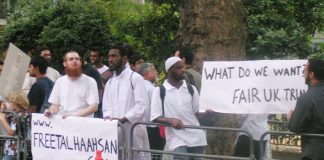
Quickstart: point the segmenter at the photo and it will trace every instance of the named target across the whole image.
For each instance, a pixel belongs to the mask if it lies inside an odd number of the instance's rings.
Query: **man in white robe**
[[[122,125],[120,127],[118,140],[121,147],[128,147],[130,141],[129,136],[131,127],[134,123],[139,122],[144,120],[144,115],[146,110],[148,106],[148,97],[146,91],[143,77],[137,73],[132,71],[130,67],[126,67],[127,61],[127,52],[124,47],[120,45],[117,45],[112,47],[109,51],[108,55],[109,61],[109,67],[113,72],[113,76],[106,84],[103,97],[103,115],[105,119],[115,120],[119,120]],[[149,149],[149,143],[147,134],[146,130],[146,126],[140,125],[135,127],[133,139],[133,147],[138,148],[145,149]],[[140,160],[146,159],[150,159],[150,154],[138,153],[133,155],[133,159]]]

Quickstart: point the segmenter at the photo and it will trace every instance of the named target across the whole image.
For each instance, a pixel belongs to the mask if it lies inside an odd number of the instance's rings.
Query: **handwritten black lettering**
[[[54,149],[63,150],[73,150],[83,152],[94,152],[99,149],[100,150],[101,150],[105,153],[117,154],[118,146],[117,139],[113,140],[98,138],[86,138],[75,136],[74,137],[69,139],[69,136],[46,133],[35,133],[37,132],[33,133],[33,146],[36,147],[49,149],[56,150]],[[72,141],[72,146],[69,142],[71,143]]]
[[[283,68],[275,69],[274,67],[273,71],[276,77],[277,76],[296,76],[302,74],[301,69],[302,66],[297,66],[288,68]]]
[[[265,66],[259,69],[255,68],[254,71],[256,76],[264,76],[264,77],[268,76],[267,73],[267,68],[269,67]]]
[[[284,89],[283,89],[285,93],[285,99],[288,101],[293,101],[297,100],[300,96],[306,92],[306,90],[304,89],[286,88]]]
[[[239,78],[248,77],[250,76],[250,71],[251,73],[250,69],[246,68],[248,69],[244,69],[243,67],[239,67],[239,76],[238,74]]]
[[[33,125],[35,126],[46,127],[51,128],[51,121],[42,121],[38,120],[34,121],[33,119]]]
[[[278,95],[279,95],[279,89],[263,89],[264,100],[267,102],[273,101],[272,102],[280,101],[280,99]]]
[[[208,80],[224,79],[228,79],[232,78],[232,69],[233,71],[234,67],[227,67],[225,68],[213,68],[211,72],[208,72],[206,68],[204,70],[205,76],[207,81]]]
[[[244,103],[248,103],[261,102],[260,97],[259,99],[258,94],[259,92],[257,88],[253,88],[249,89],[244,89],[246,90],[240,89],[235,89],[234,92],[232,103],[232,104],[239,103],[237,104]]]

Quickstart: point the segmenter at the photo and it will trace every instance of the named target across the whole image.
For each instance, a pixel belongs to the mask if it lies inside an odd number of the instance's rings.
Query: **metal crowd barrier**
[[[4,127],[0,124],[2,129],[2,133],[0,133],[0,156],[1,158],[5,156],[6,154],[6,150],[8,147],[12,147],[12,151],[14,151],[14,155],[11,155],[15,158],[14,159],[20,160],[21,156],[21,135],[20,136],[21,130],[19,120],[19,118],[17,114],[13,112],[5,111],[1,111],[2,114],[3,112],[6,116],[7,117],[12,116],[12,120],[17,120],[16,123],[16,133],[19,133],[14,136],[11,136],[7,134]],[[9,124],[10,126],[10,123]]]
[[[145,126],[151,125],[155,125],[168,127],[172,127],[171,125],[158,123],[140,122],[134,124],[133,125],[130,131],[130,144],[128,147],[128,160],[133,160],[134,152],[146,152],[152,154],[152,153],[159,154],[175,156],[182,156],[199,158],[210,159],[221,159],[242,160],[253,160],[255,159],[254,150],[253,139],[251,134],[243,130],[242,130],[235,128],[214,127],[198,126],[189,125],[185,125],[184,128],[196,129],[209,130],[214,130],[230,132],[244,132],[250,139],[250,157],[236,157],[232,156],[216,155],[199,154],[185,153],[174,152],[170,151],[154,150],[148,150],[136,148],[133,147],[133,140],[134,128],[138,125],[147,125]],[[157,160],[161,160],[161,159],[155,159]],[[163,160],[166,158],[162,158],[162,159]]]
[[[304,136],[315,137],[319,137],[324,138],[324,134],[315,134],[305,133],[297,134],[293,132],[285,131],[268,131],[264,133],[263,133],[260,139],[260,147],[259,145],[260,151],[260,160],[266,160],[266,158],[263,152],[263,149],[262,149],[265,144],[263,143],[264,139],[268,134],[273,135],[297,135]]]

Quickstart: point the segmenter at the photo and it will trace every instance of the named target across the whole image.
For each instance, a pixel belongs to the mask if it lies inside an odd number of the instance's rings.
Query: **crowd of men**
[[[207,144],[206,134],[203,130],[193,129],[183,129],[185,125],[200,126],[199,116],[199,96],[201,85],[201,74],[192,68],[194,54],[187,49],[183,48],[178,49],[173,56],[165,61],[166,78],[161,86],[156,87],[156,83],[158,74],[154,64],[145,62],[143,55],[135,54],[130,45],[124,44],[112,45],[107,52],[100,48],[90,48],[90,62],[86,61],[85,56],[86,50],[79,46],[74,46],[64,54],[64,72],[60,73],[48,65],[51,59],[51,51],[47,48],[42,48],[38,50],[39,55],[32,57],[23,87],[28,96],[30,112],[35,113],[42,113],[49,118],[56,114],[63,115],[63,117],[76,116],[102,118],[106,120],[116,120],[120,122],[118,133],[119,147],[127,147],[130,142],[129,137],[131,126],[137,122],[146,121],[169,124],[173,127],[164,128],[154,125],[146,126],[140,125],[134,129],[133,145],[138,148],[147,149],[165,150],[184,153],[193,153],[204,154],[204,148]],[[324,90],[323,86],[324,66],[323,60],[316,60],[310,59],[305,70],[305,78],[310,90],[298,100],[296,110],[291,117],[289,125],[291,130],[300,133],[324,133],[324,107]],[[267,131],[267,115],[247,115],[241,128],[252,132],[255,145],[255,152],[258,160],[259,150],[258,146],[261,134]],[[323,151],[324,147],[323,139],[311,137],[303,137],[303,159],[324,159]],[[249,157],[249,139],[245,134],[239,134],[234,155]],[[158,154],[153,157],[146,153],[136,153],[134,159],[141,159],[162,158]],[[188,157],[182,156],[174,159],[188,159]],[[108,64],[102,64],[106,57]],[[1,73],[3,62],[0,66]]]

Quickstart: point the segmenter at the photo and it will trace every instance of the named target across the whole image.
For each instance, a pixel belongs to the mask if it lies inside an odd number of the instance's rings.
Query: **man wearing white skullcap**
[[[167,73],[169,69],[176,63],[182,60],[178,57],[174,57],[176,56],[172,57],[171,57],[166,60],[165,65],[165,70]]]
[[[184,153],[196,153],[203,154],[203,146],[207,145],[206,137],[205,133],[201,130],[193,129],[186,129],[182,130],[185,125],[194,125],[199,126],[198,118],[197,118],[196,114],[199,110],[199,95],[197,89],[193,86],[188,86],[184,79],[185,69],[184,63],[182,61],[179,57],[171,57],[166,60],[165,65],[165,69],[167,72],[167,78],[161,87],[157,87],[153,92],[151,106],[151,120],[155,122],[171,124],[173,128],[167,127],[166,130],[166,143],[167,149],[172,151]],[[164,90],[164,104],[162,107],[162,103],[160,95],[160,90]],[[189,87],[193,90],[192,95],[189,91]],[[184,159],[188,159],[188,157],[182,157],[179,159]],[[174,157],[175,160],[180,158],[178,157]]]

